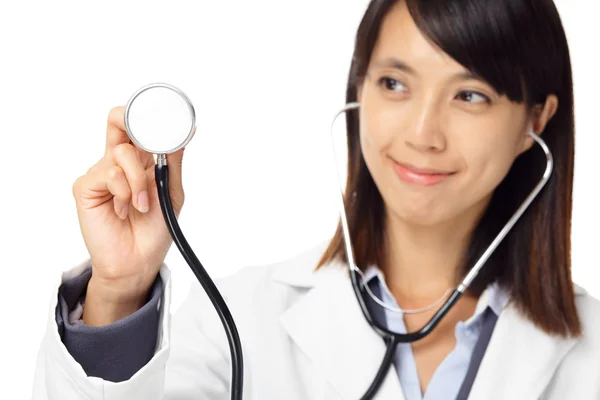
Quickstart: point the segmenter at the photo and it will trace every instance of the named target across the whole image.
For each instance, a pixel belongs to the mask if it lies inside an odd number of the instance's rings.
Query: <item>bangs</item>
[[[464,0],[458,1],[436,0],[406,0],[407,7],[416,25],[423,34],[438,47],[460,64],[494,88],[499,95],[506,95],[511,101],[520,103],[529,98],[535,102],[533,90],[528,90],[524,82],[534,82],[531,78],[532,71],[524,70],[522,66],[533,65],[528,58],[535,53],[527,33],[532,21],[528,21],[526,10],[520,10],[522,1],[499,0]],[[525,94],[530,91],[530,96]]]

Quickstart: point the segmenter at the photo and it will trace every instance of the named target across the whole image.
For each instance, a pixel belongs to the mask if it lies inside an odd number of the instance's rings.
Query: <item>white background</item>
[[[0,365],[1,398],[29,398],[37,350],[45,328],[50,300],[54,301],[60,272],[88,257],[79,229],[71,188],[73,182],[103,155],[107,112],[114,106],[124,105],[133,91],[150,82],[165,81],[182,88],[194,102],[198,117],[198,133],[188,147],[184,161],[186,203],[180,221],[183,231],[210,273],[219,278],[243,267],[284,259],[330,237],[335,226],[337,197],[329,145],[329,123],[342,104],[356,27],[368,2],[343,0],[277,1],[251,1],[125,2],[3,2],[0,8],[0,146],[4,168],[0,201],[1,208],[2,326],[0,330],[3,347]],[[600,10],[592,1],[556,0],[570,41],[575,83],[577,136],[573,231],[573,270],[575,281],[600,298],[600,274],[597,253],[600,220],[597,165],[600,136],[596,123],[600,80],[597,75],[600,65],[594,48],[600,35],[598,24],[592,19]],[[173,312],[184,299],[193,276],[174,245],[166,260],[173,271]]]

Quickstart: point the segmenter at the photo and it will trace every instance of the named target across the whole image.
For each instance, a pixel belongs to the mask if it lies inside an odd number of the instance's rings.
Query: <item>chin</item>
[[[438,212],[433,211],[424,207],[421,208],[408,210],[406,209],[397,209],[392,211],[395,218],[404,223],[415,226],[428,227],[432,227],[443,223],[449,219],[445,218]]]

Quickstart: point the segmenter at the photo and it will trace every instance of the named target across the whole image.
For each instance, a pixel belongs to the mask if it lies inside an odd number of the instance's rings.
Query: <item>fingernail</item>
[[[125,219],[127,216],[129,206],[128,205],[124,205],[121,209],[120,215],[119,215],[121,219]]]
[[[138,194],[138,210],[143,213],[146,213],[149,209],[149,201],[148,192],[144,190]]]

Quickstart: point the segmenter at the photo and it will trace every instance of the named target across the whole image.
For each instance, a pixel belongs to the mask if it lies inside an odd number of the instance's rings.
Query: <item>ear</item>
[[[546,101],[544,105],[539,105],[535,106],[532,112],[532,116],[533,128],[534,132],[540,135],[545,128],[549,120],[553,117],[556,112],[558,108],[558,99],[556,95],[552,94],[547,96]]]
[[[536,134],[541,135],[550,119],[554,116],[558,108],[558,99],[555,94],[548,95],[544,104],[535,105],[532,110],[529,119],[531,123],[531,128]],[[521,153],[530,149],[533,144],[533,140],[528,134],[527,137],[523,142],[523,146]]]

